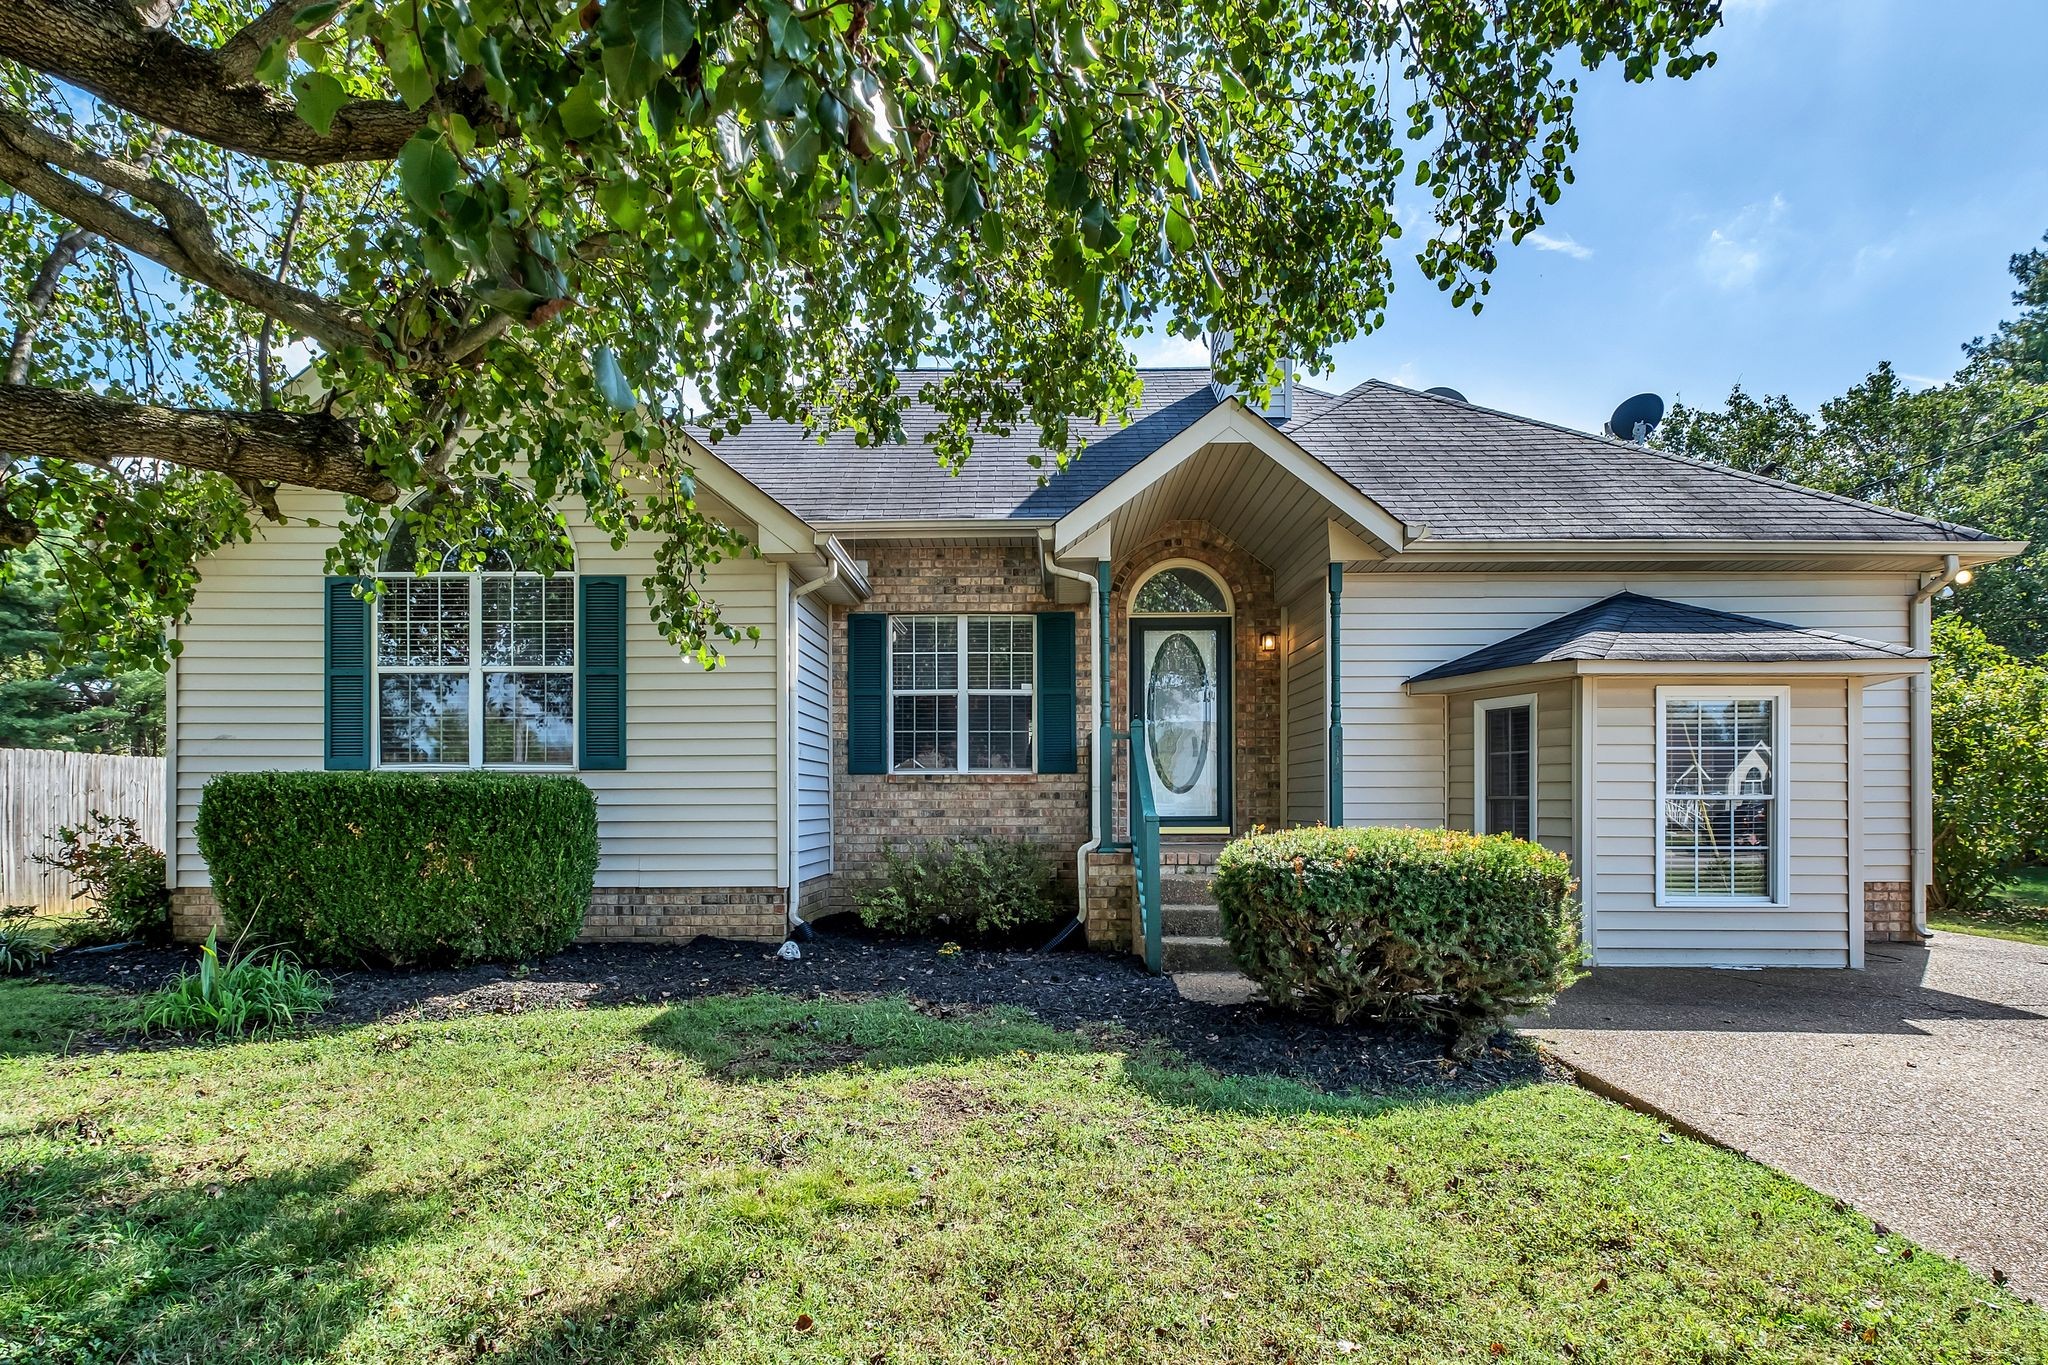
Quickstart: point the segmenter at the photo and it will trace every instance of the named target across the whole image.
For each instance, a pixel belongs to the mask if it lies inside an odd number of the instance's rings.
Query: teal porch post
[[[1095,607],[1098,651],[1095,667],[1095,683],[1099,720],[1095,746],[1101,840],[1099,847],[1107,851],[1120,847],[1115,837],[1113,818],[1113,761],[1111,679],[1111,620],[1112,566],[1108,560],[1099,560],[1097,567],[1097,597]]]
[[[1343,737],[1342,712],[1341,607],[1343,576],[1343,563],[1333,562],[1328,565],[1329,612],[1327,651],[1329,656],[1327,704],[1329,717],[1327,761],[1328,781],[1328,824],[1334,827],[1343,825]]]

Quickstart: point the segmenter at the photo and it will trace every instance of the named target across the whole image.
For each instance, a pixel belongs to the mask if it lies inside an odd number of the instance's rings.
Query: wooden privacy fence
[[[135,819],[141,835],[160,850],[164,842],[163,795],[166,761],[160,757],[136,757],[40,750],[0,749],[0,905],[29,905],[41,910],[67,910],[77,902],[67,873],[36,863],[35,857],[53,852],[55,835],[61,827],[82,825],[92,811]]]

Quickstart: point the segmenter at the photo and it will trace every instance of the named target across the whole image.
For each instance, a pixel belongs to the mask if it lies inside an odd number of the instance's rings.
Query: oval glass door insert
[[[1178,796],[1193,795],[1205,776],[1212,776],[1216,725],[1216,679],[1207,652],[1186,631],[1165,632],[1149,654],[1145,705],[1147,744],[1155,776],[1166,791]]]

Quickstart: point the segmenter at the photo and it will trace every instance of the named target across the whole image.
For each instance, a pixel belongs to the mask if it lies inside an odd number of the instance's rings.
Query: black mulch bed
[[[1546,1063],[1529,1044],[1505,1032],[1475,1057],[1453,1061],[1439,1037],[1368,1027],[1326,1027],[1256,1003],[1221,1005],[1185,999],[1171,978],[1147,974],[1131,960],[1076,951],[951,950],[923,941],[881,941],[822,934],[803,946],[801,961],[781,962],[770,945],[700,938],[686,945],[581,945],[522,969],[493,964],[438,971],[355,970],[328,974],[336,993],[318,1026],[349,1025],[396,1017],[438,1019],[543,1008],[633,1003],[672,1004],[699,997],[767,990],[803,999],[846,1000],[900,994],[934,1017],[954,1017],[995,1006],[1019,1006],[1057,1030],[1081,1029],[1108,1042],[1153,1041],[1224,1075],[1287,1075],[1327,1091],[1428,1089],[1467,1091],[1548,1078]],[[191,951],[171,948],[126,948],[112,951],[58,953],[44,978],[137,992],[153,989],[192,960]],[[102,1045],[134,1045],[134,1040],[104,1039]]]

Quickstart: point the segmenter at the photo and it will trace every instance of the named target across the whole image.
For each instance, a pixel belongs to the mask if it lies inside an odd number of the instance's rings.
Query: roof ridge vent
[[[1217,376],[1218,364],[1231,348],[1233,334],[1225,329],[1209,333],[1211,388],[1219,401],[1235,397],[1273,424],[1278,425],[1291,420],[1293,414],[1294,360],[1290,357],[1282,360],[1282,380],[1272,390],[1265,406],[1256,405],[1238,386],[1226,383]]]

